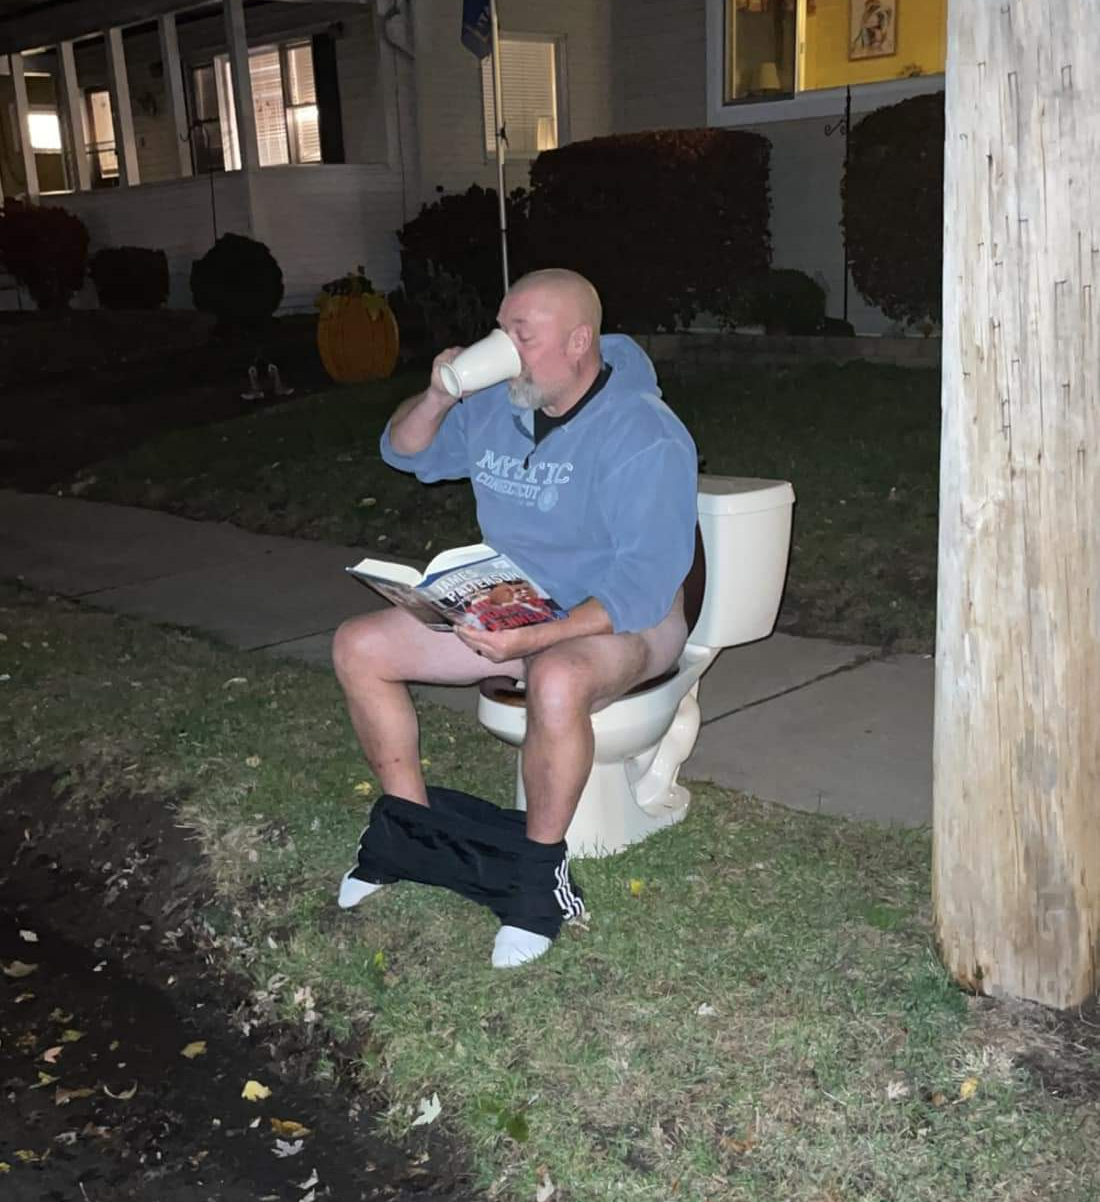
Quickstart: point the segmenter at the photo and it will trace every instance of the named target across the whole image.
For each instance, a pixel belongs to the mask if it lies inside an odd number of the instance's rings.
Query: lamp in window
[[[552,116],[538,116],[536,122],[536,150],[540,152],[557,148],[556,127],[556,122]]]
[[[777,64],[773,61],[767,61],[760,64],[757,75],[757,91],[762,93],[767,92],[778,92],[782,90]]]

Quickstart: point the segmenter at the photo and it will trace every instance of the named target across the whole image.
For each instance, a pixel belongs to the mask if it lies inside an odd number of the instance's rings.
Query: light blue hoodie
[[[637,631],[656,625],[667,613],[692,563],[697,515],[697,452],[690,434],[661,398],[652,362],[640,347],[625,335],[602,336],[600,353],[613,370],[605,386],[570,420],[550,430],[536,448],[533,439],[533,413],[512,406],[504,383],[473,394],[449,410],[432,444],[421,453],[406,456],[393,450],[388,424],[380,442],[383,459],[396,469],[414,473],[421,482],[471,478],[483,541],[509,556],[567,609],[593,596],[604,605],[616,632]]]

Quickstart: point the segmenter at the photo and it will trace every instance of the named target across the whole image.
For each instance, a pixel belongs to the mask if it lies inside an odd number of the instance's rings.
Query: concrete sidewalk
[[[200,630],[246,650],[271,652],[326,665],[332,632],[344,618],[385,604],[345,575],[343,568],[361,558],[364,549],[247,533],[227,524],[195,522],[161,513],[65,498],[0,491],[0,579],[21,578],[32,586],[110,610]],[[704,678],[700,692],[704,723],[696,749],[683,771],[684,778],[707,779],[800,809],[912,825],[930,822],[933,659],[911,655],[883,656],[871,648],[777,634],[763,642],[725,651]],[[472,713],[476,708],[476,689],[421,689],[422,694]]]

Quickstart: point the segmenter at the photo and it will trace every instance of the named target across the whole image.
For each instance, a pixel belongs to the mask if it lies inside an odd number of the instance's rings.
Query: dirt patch
[[[1050,1095],[1068,1100],[1100,1101],[1100,1005],[1096,999],[1074,1011],[1055,1011],[1033,1003],[976,996],[970,1003],[979,1016],[977,1034],[985,1048],[1004,1053],[1005,1062],[1025,1071]]]
[[[0,777],[0,1038],[0,1159],[5,1199],[167,1202],[351,1199],[470,1199],[457,1152],[428,1132],[401,1149],[367,1134],[372,1118],[368,1093],[347,1087],[348,1054],[302,1029],[260,1020],[244,984],[227,973],[202,916],[210,895],[197,845],[175,822],[175,808],[161,798],[142,796],[112,798],[109,807],[78,802],[47,773]],[[240,1096],[249,1079],[270,1087],[271,1097],[253,1103]],[[333,1066],[334,1084],[319,1084],[315,1070],[322,1056]],[[273,1118],[307,1127],[310,1134],[275,1128]]]

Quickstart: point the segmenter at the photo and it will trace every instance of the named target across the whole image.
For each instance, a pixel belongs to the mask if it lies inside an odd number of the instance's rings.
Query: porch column
[[[73,41],[61,41],[58,50],[61,73],[63,98],[61,107],[62,119],[68,126],[68,143],[70,147],[75,177],[74,183],[77,191],[87,191],[91,188],[90,165],[86,142],[82,102],[75,62]]]
[[[181,179],[193,175],[192,160],[180,57],[178,43],[175,13],[166,13],[158,18],[158,28],[169,120],[176,137],[177,160]]]
[[[108,76],[115,142],[121,186],[133,186],[140,183],[128,74],[125,60],[122,31],[122,27],[112,27],[105,35],[108,54]]]
[[[29,115],[29,105],[26,86],[24,58],[20,52],[9,55],[9,68],[13,83],[16,117],[26,178],[26,194],[29,200],[37,200],[40,191],[35,158],[31,142]]]
[[[259,166],[259,156],[253,97],[249,67],[247,39],[243,5],[243,0],[223,0],[223,5],[229,58],[231,70],[233,98],[238,136],[241,166],[246,173],[257,170]]]

